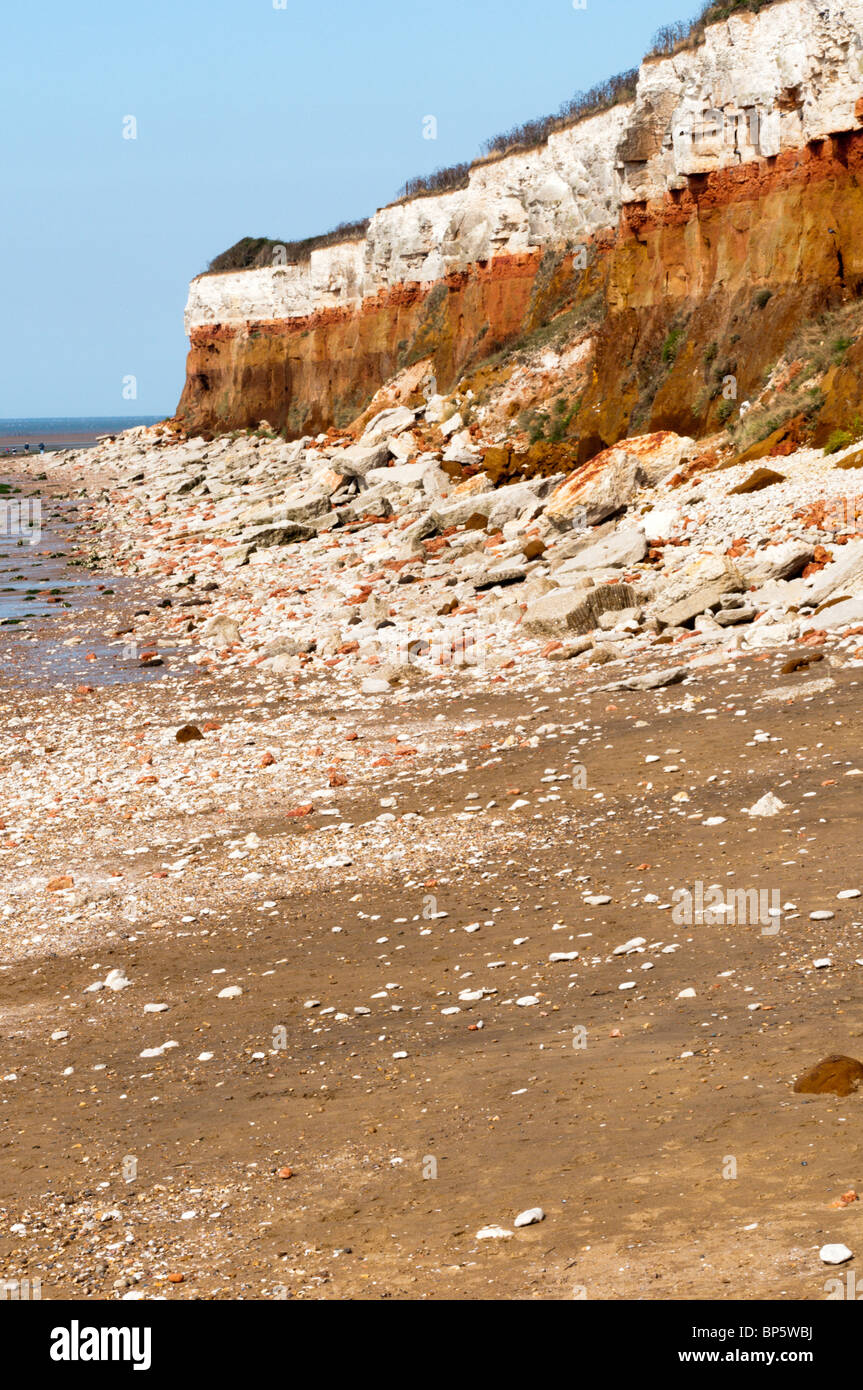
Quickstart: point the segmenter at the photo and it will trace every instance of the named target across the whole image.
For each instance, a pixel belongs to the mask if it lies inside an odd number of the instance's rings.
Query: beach
[[[156,417],[64,417],[0,419],[0,458],[62,450],[94,447],[100,439],[138,425],[156,423]]]
[[[826,1055],[860,1050],[853,1000],[863,954],[857,846],[861,656],[853,628],[792,630],[785,619],[730,630],[714,622],[657,632],[623,614],[588,642],[525,633],[519,596],[536,571],[464,589],[458,537],[495,537],[462,524],[388,568],[412,517],[381,507],[294,541],[261,516],[261,485],[285,498],[295,445],[245,438],[230,446],[142,433],[85,453],[56,456],[45,506],[46,551],[53,550],[52,508],[71,525],[51,574],[65,601],[0,632],[3,1051],[0,1252],[5,1278],[40,1279],[42,1298],[824,1299],[823,1244],[852,1237],[859,1148],[852,1121],[855,1098],[793,1092],[794,1080]],[[690,550],[701,555],[740,471],[699,477],[694,505],[664,484],[663,501],[699,519]],[[788,502],[769,504],[779,545],[812,487],[810,460],[783,459]],[[247,530],[218,520],[225,474]],[[471,640],[435,646],[434,623],[467,624]],[[619,572],[633,588],[648,586],[650,562],[627,560]],[[696,905],[718,884],[728,906],[705,921]],[[571,533],[544,526],[544,568]],[[750,500],[751,517],[756,536],[768,507]]]

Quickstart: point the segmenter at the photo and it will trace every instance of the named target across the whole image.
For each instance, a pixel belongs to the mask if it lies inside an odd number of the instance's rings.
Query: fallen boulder
[[[434,505],[429,512],[438,530],[444,530],[450,527],[463,525],[476,516],[483,516],[491,526],[497,529],[538,503],[538,490],[541,482],[519,483],[480,493],[471,493]]]
[[[840,1054],[831,1054],[796,1079],[793,1089],[795,1093],[806,1094],[835,1094],[844,1098],[856,1091],[860,1082],[863,1078],[863,1064],[856,1059]]]
[[[237,621],[226,616],[217,616],[210,619],[203,631],[202,637],[215,640],[223,645],[228,646],[239,643],[241,639],[240,629]]]
[[[648,547],[644,532],[636,528],[622,528],[606,538],[586,548],[567,562],[567,570],[587,570],[626,567],[639,563],[646,557]]]
[[[246,530],[243,534],[243,542],[252,549],[265,548],[290,544],[307,540],[316,534],[315,529],[293,521],[287,521],[264,525]]]
[[[697,594],[700,590],[714,587],[720,595],[727,593],[742,592],[749,588],[745,575],[726,557],[706,550],[692,558],[683,555],[679,563],[664,572],[659,599],[666,607]]]
[[[814,556],[814,547],[806,542],[790,540],[781,544],[765,547],[759,551],[755,562],[747,568],[747,578],[750,584],[762,584],[772,580],[789,580],[797,577],[812,560]]]
[[[640,675],[631,677],[616,683],[611,689],[642,691],[648,691],[665,688],[683,682],[689,673],[687,667],[681,666],[675,666],[663,669],[652,669]]]
[[[743,495],[762,490],[777,483],[785,481],[785,475],[768,468],[758,468],[740,484],[730,490],[728,496]]]
[[[825,566],[822,570],[807,579],[805,585],[806,602],[813,604],[821,603],[829,598],[840,595],[851,596],[863,590],[863,541],[853,541],[842,547],[841,558],[833,561]]]
[[[664,627],[683,627],[708,610],[720,607],[723,596],[727,591],[718,581],[701,587],[670,605],[660,609],[656,615],[657,621]]]
[[[847,626],[863,624],[863,598],[848,598],[821,608],[815,616],[800,623],[803,633],[814,630],[833,630]]]
[[[364,442],[353,445],[331,457],[331,465],[336,472],[353,477],[364,477],[371,471],[385,466],[389,457],[389,449],[385,440],[377,442],[364,438]]]
[[[404,406],[397,406],[383,410],[371,419],[366,426],[361,443],[366,443],[381,439],[389,435],[395,435],[414,423],[416,418],[416,412]]]
[[[638,594],[631,586],[624,584],[598,585],[586,593],[582,590],[557,589],[545,594],[528,607],[522,625],[526,633],[556,635],[563,632],[586,633],[595,629],[600,615],[605,612],[637,607]]]
[[[628,505],[645,475],[641,462],[632,454],[616,451],[605,451],[569,477],[555,490],[545,508],[545,516],[558,524],[562,522],[592,526],[619,512]]]

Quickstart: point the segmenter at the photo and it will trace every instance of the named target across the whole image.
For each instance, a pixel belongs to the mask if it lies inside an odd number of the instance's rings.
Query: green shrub
[[[550,441],[556,443],[562,442],[568,435],[572,424],[578,416],[582,403],[579,398],[570,409],[565,399],[559,398],[555,405],[555,415],[549,435]]]
[[[803,415],[811,423],[825,402],[820,387],[804,385],[777,397],[772,393],[769,401],[753,407],[740,419],[734,422],[733,429],[737,446],[741,452],[766,438],[782,425],[797,415]]]
[[[297,241],[283,241],[262,237],[245,237],[210,262],[206,274],[257,268],[278,268],[282,263],[293,264],[308,261],[313,250],[354,239],[360,239],[366,235],[370,219],[365,219],[355,222],[341,224],[327,233]],[[280,248],[277,258],[275,248]]]
[[[746,12],[757,13],[777,0],[725,0],[725,4],[713,0],[707,0],[698,16],[690,21],[678,21],[660,28],[655,35],[648,58],[670,56],[686,48],[693,48],[703,41],[705,29],[709,24],[726,19],[735,14]]]
[[[841,429],[835,429],[831,434],[824,448],[825,455],[831,455],[845,448],[853,442],[853,437],[849,431]]]
[[[468,161],[459,164],[439,169],[428,175],[421,175],[407,180],[397,195],[396,202],[418,197],[459,190],[468,187],[471,165]]]
[[[545,433],[545,428],[548,422],[547,416],[543,414],[538,414],[534,419],[529,434],[529,440],[532,445],[543,440]]]
[[[661,354],[663,362],[670,365],[676,358],[680,343],[684,330],[681,328],[674,328],[669,333],[662,347]]]

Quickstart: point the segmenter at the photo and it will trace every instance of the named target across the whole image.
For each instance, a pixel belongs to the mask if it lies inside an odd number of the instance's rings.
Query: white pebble
[[[545,1219],[545,1213],[541,1207],[535,1207],[526,1210],[517,1215],[514,1221],[514,1226],[517,1228],[539,1223]]]
[[[826,1264],[835,1265],[843,1263],[853,1258],[853,1253],[848,1247],[843,1244],[829,1244],[822,1247],[819,1252],[821,1260]]]

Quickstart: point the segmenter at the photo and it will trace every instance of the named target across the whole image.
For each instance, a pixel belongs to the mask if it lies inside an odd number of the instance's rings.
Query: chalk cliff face
[[[189,428],[209,432],[267,421],[295,436],[350,421],[395,371],[429,357],[442,390],[494,351],[532,332],[565,309],[580,310],[595,327],[593,374],[578,419],[582,457],[638,428],[669,427],[696,434],[714,423],[715,404],[696,380],[703,352],[718,342],[745,393],[806,317],[857,292],[863,281],[863,0],[786,0],[755,15],[743,14],[709,27],[702,46],[641,65],[636,99],[552,135],[545,146],[475,166],[467,189],[408,201],[377,212],[364,239],[316,250],[306,264],[201,276],[191,284],[185,319],[191,345],[178,419]],[[657,387],[652,365],[671,331],[681,340],[672,368]],[[771,290],[770,302],[752,312],[756,291]]]

